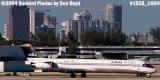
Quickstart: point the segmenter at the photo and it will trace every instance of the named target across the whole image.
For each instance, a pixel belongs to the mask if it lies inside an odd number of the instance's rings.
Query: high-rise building
[[[36,11],[38,12],[35,12],[35,27],[36,25],[35,32],[37,33],[41,32],[45,32],[49,31],[50,32],[54,32],[55,34],[56,24],[56,16],[49,15],[42,11],[40,12]]]
[[[90,21],[84,20],[71,20],[63,22],[63,25],[62,26],[65,31],[65,36],[67,37],[72,36],[75,41],[80,42],[81,41],[80,37],[81,33],[85,31],[86,28],[90,26]]]
[[[90,28],[91,30],[91,28],[94,29],[95,27],[96,31],[100,31],[107,32],[109,29],[110,31],[110,25],[108,21],[97,19],[92,19],[92,16],[88,10],[85,10],[79,13],[74,13],[73,18],[73,20],[69,20],[62,23],[63,30],[65,30],[65,36],[68,37],[73,37],[71,38],[78,42],[81,42],[81,33],[85,32],[85,30]]]
[[[113,4],[110,4],[106,5],[106,6],[104,10],[104,20],[108,21],[109,22],[111,27],[113,30],[114,31],[120,31],[118,30],[122,31],[122,6],[117,5]]]
[[[29,8],[26,6],[11,6],[9,10],[9,19],[8,30],[9,28],[8,36],[9,40],[29,40],[30,38],[30,21],[29,12]]]
[[[3,27],[4,31],[3,29],[4,34],[3,34],[5,39],[8,40],[9,40],[9,31],[8,27],[9,29],[8,24],[4,24],[4,29]]]
[[[82,12],[78,13],[74,13],[73,18],[73,20],[91,20],[92,18],[92,16],[88,10],[83,10]]]
[[[35,35],[35,11],[31,9],[29,9],[29,20],[30,18],[29,22],[30,21],[29,25],[30,27],[30,31],[29,29],[30,33],[30,40],[33,38],[31,37]]]
[[[55,34],[56,28],[56,17],[54,16],[49,15],[44,12],[37,12],[26,6],[11,6],[9,9],[9,19],[8,24],[5,24],[4,27],[4,35],[7,39],[8,40],[26,40],[24,41],[32,40],[32,35],[33,37],[36,33],[41,32],[47,32]]]
[[[95,26],[100,28],[103,32],[106,32],[110,30],[110,26],[109,22],[101,19],[94,19],[90,21],[91,25],[91,26]]]
[[[48,20],[48,28],[56,28],[57,23],[56,22],[56,16],[49,15],[47,16]]]
[[[36,26],[35,30],[36,34],[38,32],[40,32],[40,28],[44,25],[44,17],[45,13],[41,12],[35,12],[35,28]]]
[[[92,16],[88,10],[83,10],[82,12],[78,13],[74,13],[73,18],[73,20],[69,20],[62,23],[63,30],[65,30],[65,32],[64,32],[66,37],[68,37],[72,36],[75,41],[80,42],[81,42],[80,36],[82,32],[84,32],[87,27],[90,27],[90,21],[92,20]]]

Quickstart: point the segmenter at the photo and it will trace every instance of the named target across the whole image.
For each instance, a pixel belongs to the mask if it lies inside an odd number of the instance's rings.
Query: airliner
[[[145,75],[150,78],[152,73],[153,73],[157,70],[154,67],[149,64],[145,63],[144,61],[134,60],[115,60],[97,59],[56,59],[38,58],[28,58],[28,61],[30,61],[30,64],[32,68],[39,69],[46,69],[54,71],[62,72],[66,73],[70,73],[71,75],[71,77],[76,77],[76,74],[74,73],[81,73],[81,77],[86,77],[86,73],[90,73],[94,72],[99,73],[133,73],[137,74],[137,76]]]
[[[99,59],[61,59],[55,58],[57,59],[47,58],[27,58],[28,61],[26,62],[32,67],[30,68],[37,69],[41,69],[58,72],[70,73],[72,78],[76,77],[76,73],[81,73],[81,77],[86,77],[86,73],[94,73],[92,72],[101,73],[133,73],[138,75],[136,76],[144,76],[144,75],[150,78],[152,73],[156,72],[156,69],[152,66],[144,61],[140,60],[117,60]],[[63,51],[62,48],[60,48],[59,52],[64,52]],[[58,53],[60,54],[62,53]]]

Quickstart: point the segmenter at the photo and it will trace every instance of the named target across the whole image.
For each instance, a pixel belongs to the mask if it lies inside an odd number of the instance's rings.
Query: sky
[[[68,20],[72,19],[72,15],[76,12],[80,12],[84,10],[85,9],[90,10],[88,11],[92,14],[93,18],[102,18],[102,13],[103,15],[102,9],[108,4],[115,4],[122,5],[122,28],[123,32],[127,33],[128,34],[135,32],[139,32],[143,33],[148,32],[151,27],[153,27],[160,26],[160,5],[158,6],[150,6],[146,7],[142,6],[133,6],[129,5],[129,4],[131,0],[69,0],[72,1],[80,1],[81,3],[81,5],[77,7],[65,7],[59,6],[57,7],[53,6],[49,7],[43,6],[39,6],[33,7],[35,6],[28,6],[31,8],[35,10],[49,10],[51,11],[47,14],[58,16],[57,17],[58,22],[57,20],[58,26],[56,27],[60,27],[62,21]],[[0,31],[3,32],[3,25],[7,23],[8,19],[8,10],[9,6],[0,6]],[[59,0],[49,0],[52,1],[61,1]],[[70,1],[68,0],[60,0],[63,1]],[[50,1],[48,0],[42,0],[45,1]],[[147,1],[149,0],[145,0],[143,1]],[[134,0],[133,0],[131,1],[136,1]],[[0,0],[1,1],[3,0]]]

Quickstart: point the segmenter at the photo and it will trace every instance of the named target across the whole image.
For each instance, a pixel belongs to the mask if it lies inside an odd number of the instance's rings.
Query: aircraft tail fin
[[[59,51],[57,55],[57,57],[60,56],[64,55],[65,53],[66,55],[66,47],[59,47]]]
[[[101,59],[103,58],[102,53],[98,51],[94,51],[95,55],[96,58]]]

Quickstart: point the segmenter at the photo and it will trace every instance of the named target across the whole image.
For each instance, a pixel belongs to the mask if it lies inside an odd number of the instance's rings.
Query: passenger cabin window
[[[37,57],[37,55],[35,51],[28,47],[21,47],[23,51],[24,52],[26,57]]]
[[[144,67],[155,68],[151,65],[149,64],[143,64],[142,67]]]

